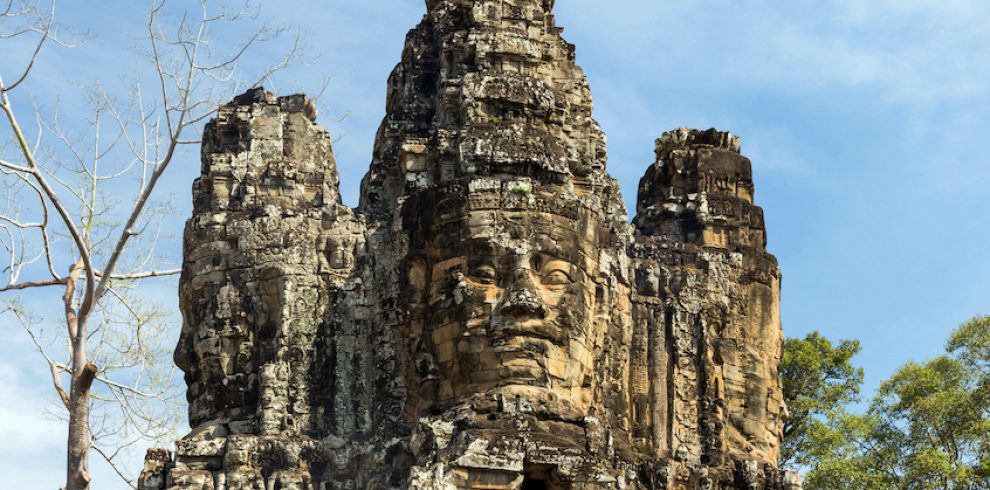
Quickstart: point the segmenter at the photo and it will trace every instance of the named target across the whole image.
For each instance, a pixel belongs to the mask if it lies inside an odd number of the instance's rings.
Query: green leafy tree
[[[817,440],[825,435],[820,433],[828,428],[826,422],[830,415],[846,405],[857,400],[863,379],[863,370],[854,366],[851,361],[860,351],[860,343],[855,340],[842,340],[836,345],[816,331],[809,334],[804,339],[792,338],[786,339],[780,371],[785,399],[790,414],[784,426],[784,441],[782,446],[781,465],[806,465],[810,463],[808,457],[814,454],[812,445],[821,442]]]
[[[990,316],[981,316],[973,319],[965,323],[956,330],[950,338],[947,345],[947,351],[961,361],[971,365],[983,373],[983,382],[986,386],[988,372],[990,374]]]
[[[840,408],[829,413],[825,421],[813,426],[809,432],[805,457],[807,471],[804,484],[805,490],[838,490],[891,489],[898,488],[898,476],[889,470],[899,456],[897,444],[876,444],[876,441],[893,441],[897,433],[885,433],[879,420],[872,414],[854,414]]]
[[[789,442],[793,457],[806,471],[805,488],[809,490],[851,490],[874,489],[910,490],[990,490],[990,317],[980,317],[963,324],[950,337],[945,354],[923,363],[908,362],[882,384],[865,415],[850,413],[840,404],[813,407],[799,432],[801,440]],[[816,364],[807,360],[795,364],[795,360],[808,356],[807,345],[799,341],[788,344],[792,351],[790,369],[821,369],[828,366],[828,362]],[[792,381],[792,389],[809,391],[792,391],[790,395],[800,410],[803,397],[816,397],[815,384],[794,385]],[[789,378],[817,380],[819,370],[808,373],[784,373],[785,390]],[[828,348],[818,351],[827,355]]]
[[[990,489],[990,393],[988,389],[990,374],[990,317],[980,317],[963,324],[950,336],[946,354],[924,363],[908,363],[881,385],[871,408],[887,437],[875,442],[900,447],[900,454],[890,470],[901,478],[898,488],[913,489]]]

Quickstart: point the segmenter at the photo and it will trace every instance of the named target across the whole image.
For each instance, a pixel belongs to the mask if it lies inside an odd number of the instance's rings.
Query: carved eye
[[[544,265],[541,276],[541,281],[544,285],[557,286],[572,285],[573,281],[570,275],[570,265],[563,261],[553,260]]]
[[[563,271],[559,270],[555,270],[550,272],[543,275],[542,282],[547,285],[567,285],[573,282],[567,273]]]
[[[474,281],[482,284],[491,285],[495,284],[497,279],[497,272],[493,267],[486,265],[475,268],[471,273],[471,279]]]

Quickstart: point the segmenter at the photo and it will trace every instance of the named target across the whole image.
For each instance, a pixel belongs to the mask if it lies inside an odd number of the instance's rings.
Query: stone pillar
[[[774,257],[767,252],[762,210],[754,205],[751,163],[739,153],[739,139],[725,132],[681,129],[664,134],[657,142],[657,160],[641,180],[635,224],[636,236],[630,251],[636,276],[634,319],[638,328],[647,328],[644,344],[664,346],[650,359],[640,359],[634,370],[652,368],[650,374],[663,388],[651,390],[648,398],[654,417],[639,417],[640,424],[669,419],[666,433],[654,442],[657,451],[689,466],[712,467],[711,479],[724,479],[735,460],[747,468],[751,465],[777,464],[784,411],[777,372],[783,340],[779,317],[780,274]]]
[[[184,325],[174,359],[186,375],[192,432],[178,443],[174,460],[162,463],[166,456],[149,452],[141,488],[266,489],[273,485],[310,481],[307,468],[321,458],[312,439],[325,425],[315,400],[324,396],[316,340],[334,291],[341,289],[354,266],[354,252],[338,245],[346,241],[353,250],[363,244],[363,230],[350,210],[340,205],[338,178],[328,133],[315,124],[315,103],[301,95],[277,97],[261,89],[252,89],[219,109],[217,118],[207,124],[203,137],[202,174],[193,185],[193,215],[187,223],[184,238],[184,261],[179,293]]]

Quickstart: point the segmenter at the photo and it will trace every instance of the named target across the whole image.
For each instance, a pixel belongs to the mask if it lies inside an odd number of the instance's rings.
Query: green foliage
[[[986,373],[990,372],[990,316],[984,316],[975,318],[965,323],[956,330],[950,338],[947,345],[947,351],[962,361],[968,363],[975,364]]]
[[[980,353],[971,351],[972,344],[962,343],[947,355],[941,356],[922,364],[908,363],[882,384],[870,410],[891,435],[875,442],[900,448],[899,458],[893,462],[890,471],[901,476],[900,482],[903,488],[976,489],[990,488],[990,475],[984,471],[984,465],[990,452],[990,399],[987,395],[986,384],[987,375],[986,366],[967,361]],[[953,335],[954,339],[965,334],[961,328]]]
[[[898,455],[888,452],[889,446],[864,447],[863,442],[877,439],[880,426],[879,422],[874,416],[853,414],[840,409],[827,414],[826,422],[816,421],[810,429],[804,455],[806,467],[810,469],[805,478],[805,490],[844,490],[889,489],[896,488],[894,477],[883,470]]]
[[[796,463],[804,465],[810,463],[801,457],[810,453],[809,445],[815,432],[822,430],[823,417],[857,399],[863,379],[863,370],[852,365],[851,358],[860,352],[860,342],[853,340],[843,340],[837,346],[817,332],[812,332],[803,339],[786,339],[784,347],[784,352],[780,369],[785,401],[788,407],[789,417],[784,426],[784,442],[782,446],[781,463],[785,465]]]
[[[789,340],[785,347],[785,365],[791,372],[782,371],[786,392],[801,412],[809,415],[792,430],[800,439],[784,444],[791,452],[791,460],[806,470],[805,489],[812,490],[900,489],[907,490],[990,490],[990,317],[980,317],[963,324],[951,335],[945,354],[923,363],[907,363],[881,384],[866,414],[851,414],[841,406],[843,397],[829,397],[819,380],[829,379],[836,359],[842,365],[843,356],[829,358],[831,343],[814,334],[803,340]],[[821,405],[805,399],[823,395]],[[809,359],[816,352],[822,355],[821,363]]]

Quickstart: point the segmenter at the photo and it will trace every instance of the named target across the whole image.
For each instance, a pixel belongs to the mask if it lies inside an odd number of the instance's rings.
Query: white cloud
[[[43,412],[52,405],[47,396],[48,388],[30,382],[34,377],[13,364],[1,363],[0,368],[0,487],[26,489],[59,488],[64,482],[64,452],[66,433],[63,425],[46,417]]]
[[[52,490],[64,486],[66,431],[66,423],[55,420],[47,414],[50,409],[57,409],[53,402],[54,395],[45,375],[43,363],[31,363],[31,358],[17,360],[19,365],[0,363],[0,488],[23,490]],[[93,477],[93,486],[102,490],[125,490],[131,488],[95,453],[90,455],[90,470]],[[146,443],[128,453],[127,468],[131,471],[139,470]]]
[[[0,442],[0,457],[8,457],[16,455],[29,456],[38,456],[43,454],[53,446],[62,444],[63,432],[57,423],[46,419],[42,413],[45,407],[49,405],[49,401],[37,393],[37,389],[32,390],[22,385],[22,374],[16,366],[4,363],[0,365],[0,386],[4,386],[0,393]],[[33,441],[26,446],[23,441]]]
[[[8,327],[9,331],[0,344],[0,444],[0,489],[35,490],[52,490],[64,486],[65,460],[67,429],[65,422],[58,420],[52,415],[60,410],[52,385],[48,368],[26,334],[9,315],[0,315],[0,325]],[[125,490],[131,488],[94,452],[90,457],[90,468],[95,488],[102,490]],[[147,444],[141,444],[124,457],[127,470],[135,473],[140,467]],[[25,299],[35,303],[36,296],[28,295]],[[57,347],[50,347],[50,353],[61,352]]]
[[[714,80],[720,85],[799,93],[829,88],[865,88],[874,90],[891,103],[929,105],[986,96],[990,91],[990,57],[986,46],[990,46],[990,3],[980,0],[852,0],[801,1],[764,5],[726,0],[702,2],[625,2],[622,9],[610,3],[586,0],[558,6],[559,15],[581,36],[595,37],[597,46],[581,45],[581,50],[592,49],[598,56],[606,52],[618,71],[691,82]]]
[[[569,41],[578,43],[578,61],[588,65],[599,116],[609,134],[613,174],[622,179],[627,200],[635,196],[636,181],[652,160],[652,141],[661,131],[687,124],[731,130],[743,136],[744,151],[760,172],[772,172],[808,186],[841,182],[846,187],[877,189],[879,203],[923,191],[950,195],[963,187],[985,193],[990,174],[978,148],[987,129],[987,97],[990,92],[990,3],[985,0],[796,0],[791,2],[655,0],[572,0],[557,3],[556,11]],[[330,123],[336,136],[345,135],[336,147],[346,201],[356,204],[357,184],[369,161],[375,128],[384,110],[385,81],[389,69],[400,59],[403,34],[417,22],[424,9],[422,0],[301,0],[288,10],[279,2],[267,2],[265,15],[278,16],[313,33],[316,50],[323,53],[317,65],[295,68],[282,90],[317,87],[322,74],[332,77],[323,114],[351,111],[353,116],[342,123]],[[0,488],[52,490],[62,484],[65,427],[42,416],[52,397],[46,369],[26,340],[13,333],[0,347]],[[120,18],[137,15],[80,5],[73,21],[103,32],[90,46],[68,51],[49,49],[30,84],[44,105],[53,101],[43,95],[65,93],[65,78],[83,81],[126,73],[134,58],[119,59],[121,42],[106,28],[131,25]],[[777,107],[760,107],[761,101],[806,101],[834,107],[854,104],[846,94],[874,94],[868,105],[821,116],[853,158],[837,162],[834,147],[822,147],[814,127]],[[911,125],[911,133],[884,132],[880,137],[842,119],[870,114],[886,123]],[[182,212],[187,213],[189,183],[199,169],[193,154],[168,177],[181,189]],[[897,306],[902,292],[849,290],[871,299],[862,316],[874,309],[875,296]],[[124,488],[94,457],[97,489]],[[944,218],[926,222],[925,236],[958,236]],[[170,285],[153,292],[166,305],[175,306],[175,292]],[[914,121],[895,120],[889,106],[907,107]],[[876,179],[864,184],[849,175],[875,169]],[[843,237],[842,231],[821,226],[816,245],[832,234]],[[951,290],[976,297],[981,289],[975,284]],[[66,97],[64,109],[71,114],[83,100]],[[800,266],[789,269],[790,284],[800,284]],[[854,215],[834,216],[834,222],[854,222],[865,210]],[[815,313],[821,299],[797,303]],[[806,294],[791,286],[789,298]],[[774,236],[787,236],[784,227],[773,230]],[[816,283],[829,278],[816,269]],[[0,69],[7,70],[9,62],[0,58]],[[760,182],[758,192],[773,191]],[[805,243],[791,236],[787,244]],[[46,304],[35,295],[29,301]],[[915,151],[901,151],[913,143]],[[958,283],[948,275],[943,282]]]

